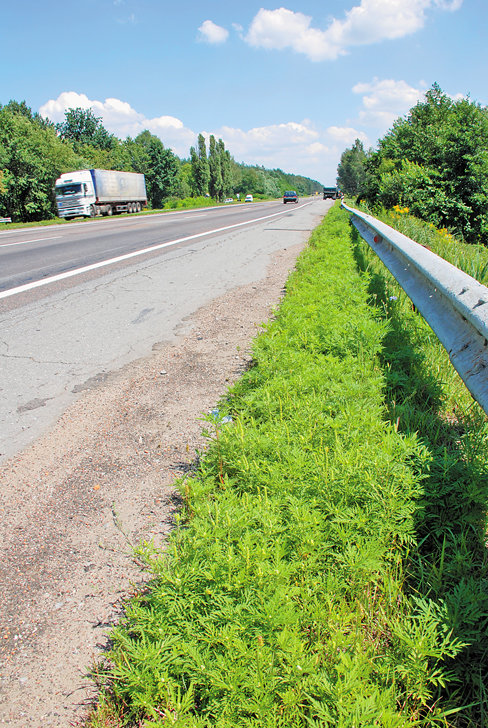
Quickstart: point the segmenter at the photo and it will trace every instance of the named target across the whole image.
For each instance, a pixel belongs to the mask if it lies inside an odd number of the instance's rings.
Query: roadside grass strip
[[[217,419],[206,418],[211,444],[196,473],[179,483],[185,505],[166,552],[154,552],[149,544],[141,552],[155,576],[148,589],[130,601],[124,621],[112,631],[112,649],[95,676],[102,688],[100,705],[89,721],[89,726],[281,727],[338,726],[342,728],[452,725],[462,692],[456,665],[466,652],[467,637],[454,635],[450,602],[428,584],[442,582],[448,563],[437,558],[453,515],[462,510],[463,489],[472,488],[475,505],[464,531],[456,531],[460,549],[472,547],[471,530],[481,530],[480,449],[462,450],[461,461],[452,455],[453,439],[445,441],[446,455],[431,454],[429,443],[403,422],[413,397],[392,403],[392,355],[385,343],[405,345],[413,361],[401,359],[407,369],[421,366],[408,336],[371,291],[383,273],[368,271],[368,252],[351,235],[347,214],[335,206],[316,230],[287,283],[285,297],[275,318],[254,341],[254,365],[228,392]],[[450,469],[478,474],[475,486],[463,481],[449,490],[441,478]],[[434,469],[442,483],[434,496],[427,487]],[[430,571],[424,572],[423,552],[433,549]],[[424,515],[438,508],[438,523]],[[466,563],[449,563],[449,569],[465,569]],[[453,684],[459,700],[448,699]],[[446,494],[448,511],[438,504]]]
[[[443,704],[462,708],[452,719],[452,725],[480,727],[488,725],[488,554],[487,543],[488,477],[488,422],[484,412],[473,400],[441,344],[386,268],[356,231],[352,229],[354,252],[359,269],[367,272],[371,304],[390,325],[379,357],[385,377],[387,417],[402,433],[416,432],[426,451],[422,473],[424,493],[418,501],[415,520],[417,540],[405,563],[407,580],[404,591],[431,599],[445,610],[446,624],[455,639],[466,645],[454,660],[448,660],[446,664],[452,676],[441,694]],[[445,229],[437,230],[433,225],[412,217],[405,207],[388,211],[374,209],[373,214],[463,270],[484,284],[488,285],[488,250],[482,246],[465,244]]]

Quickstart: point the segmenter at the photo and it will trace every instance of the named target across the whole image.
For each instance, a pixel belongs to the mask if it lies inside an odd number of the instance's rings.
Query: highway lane
[[[87,221],[56,226],[19,229],[0,233],[0,293],[37,281],[133,253],[160,244],[245,223],[267,215],[290,212],[290,205],[284,206],[282,202],[270,202],[154,214]]]

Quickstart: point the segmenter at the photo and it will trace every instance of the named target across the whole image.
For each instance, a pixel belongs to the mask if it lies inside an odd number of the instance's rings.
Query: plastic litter
[[[229,414],[225,416],[220,419],[220,413],[219,409],[216,408],[211,410],[211,414],[215,420],[218,420],[220,424],[228,424],[233,422],[232,418]]]

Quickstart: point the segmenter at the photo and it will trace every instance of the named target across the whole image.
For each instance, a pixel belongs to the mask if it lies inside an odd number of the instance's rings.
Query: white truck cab
[[[83,216],[94,217],[96,214],[96,197],[92,177],[90,170],[84,170],[62,174],[55,184],[55,194],[59,217],[63,217],[67,219],[78,216]]]

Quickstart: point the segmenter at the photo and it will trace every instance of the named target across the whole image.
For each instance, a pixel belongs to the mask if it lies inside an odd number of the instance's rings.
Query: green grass
[[[453,680],[444,694],[453,704],[474,706],[459,713],[452,723],[461,726],[486,726],[488,722],[488,695],[485,687],[488,683],[488,562],[486,544],[486,532],[488,493],[488,428],[486,415],[472,399],[450,362],[445,350],[393,278],[354,229],[352,235],[357,263],[369,280],[370,303],[390,325],[380,357],[386,380],[386,402],[388,417],[405,434],[416,432],[428,455],[423,472],[424,495],[417,503],[416,524],[417,542],[406,562],[407,579],[405,593],[427,597],[445,608],[448,625],[454,636],[467,645],[454,660],[447,663],[453,673]],[[488,250],[456,241],[446,230],[437,231],[432,226],[401,212],[379,213],[383,219],[486,284]]]
[[[112,651],[96,677],[102,687],[100,708],[90,718],[90,726],[341,726],[481,725],[483,652],[486,638],[485,569],[481,547],[486,518],[486,424],[465,396],[459,398],[455,416],[446,415],[460,386],[436,359],[439,349],[402,295],[392,308],[388,293],[397,289],[363,244],[350,233],[347,215],[336,206],[316,231],[287,284],[287,294],[278,313],[254,343],[254,365],[220,404],[222,414],[232,413],[233,423],[207,422],[212,443],[197,475],[181,482],[185,506],[166,553],[143,551],[155,577],[148,589],[129,604],[125,621],[114,630]]]

